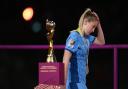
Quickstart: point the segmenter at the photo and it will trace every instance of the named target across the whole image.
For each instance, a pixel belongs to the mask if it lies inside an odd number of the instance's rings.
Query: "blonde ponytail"
[[[91,9],[89,8],[87,8],[81,16],[79,20],[79,24],[78,24],[80,28],[81,29],[83,22],[84,19],[86,14],[91,12]]]

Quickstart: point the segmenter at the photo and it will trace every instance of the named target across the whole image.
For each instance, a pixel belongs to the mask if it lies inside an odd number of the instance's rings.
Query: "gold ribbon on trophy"
[[[49,44],[48,53],[47,58],[47,62],[52,62],[56,61],[56,58],[54,54],[53,45],[53,37],[55,29],[55,22],[53,21],[49,21],[47,18],[46,23],[46,28],[48,32],[47,33],[47,37]]]

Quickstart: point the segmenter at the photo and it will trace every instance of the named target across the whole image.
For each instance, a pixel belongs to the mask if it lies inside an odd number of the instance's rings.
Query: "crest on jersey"
[[[70,39],[68,45],[69,47],[73,48],[75,43],[76,42],[72,39]]]

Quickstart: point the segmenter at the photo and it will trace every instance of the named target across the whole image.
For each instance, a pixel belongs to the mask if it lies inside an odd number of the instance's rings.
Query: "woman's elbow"
[[[94,44],[99,45],[105,45],[105,40],[99,40],[97,38],[94,42]]]
[[[101,45],[105,45],[105,41],[101,41],[100,44]]]

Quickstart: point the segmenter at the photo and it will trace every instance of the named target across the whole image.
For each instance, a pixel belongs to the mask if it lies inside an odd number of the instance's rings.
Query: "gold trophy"
[[[51,21],[50,22],[47,18],[46,23],[46,28],[48,32],[47,33],[47,37],[49,44],[48,52],[47,59],[46,58],[47,62],[52,62],[56,61],[56,58],[54,54],[53,45],[53,37],[54,33],[55,29],[54,31],[55,26],[55,22]]]
[[[47,36],[47,37],[49,44],[47,59],[46,58],[47,62],[40,62],[38,66],[39,73],[38,82],[39,85],[34,88],[35,89],[60,89],[60,86],[61,88],[64,84],[64,64],[61,62],[57,62],[56,58],[54,54],[53,45],[53,37],[55,30],[54,31],[55,26],[55,22],[51,21],[50,22],[47,18],[46,22]]]

